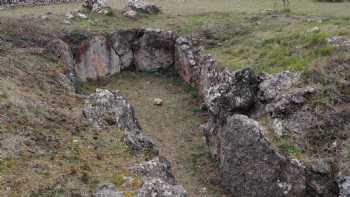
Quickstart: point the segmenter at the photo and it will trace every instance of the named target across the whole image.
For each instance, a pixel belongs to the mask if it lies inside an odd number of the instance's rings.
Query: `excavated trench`
[[[295,113],[291,111],[298,109],[302,112],[307,98],[316,92],[311,86],[303,89],[294,87],[299,76],[289,72],[280,73],[273,76],[258,76],[250,69],[245,69],[234,72],[228,70],[220,71],[211,57],[201,55],[199,50],[193,46],[191,39],[184,37],[178,37],[175,33],[151,29],[137,29],[135,30],[119,30],[107,35],[69,35],[62,40],[56,40],[51,43],[52,52],[58,56],[63,63],[67,65],[66,74],[78,91],[83,91],[80,84],[89,81],[88,92],[95,88],[118,89],[128,97],[146,134],[149,134],[160,148],[160,155],[166,156],[171,162],[177,181],[187,189],[190,196],[211,196],[222,195],[218,188],[223,188],[235,196],[288,196],[292,197],[315,196],[338,196],[343,182],[336,183],[333,170],[319,172],[317,167],[306,168],[299,160],[280,153],[268,137],[268,130],[257,121],[263,115],[275,121],[301,122],[299,118],[290,119],[282,114]],[[163,106],[154,106],[152,100],[159,97],[164,100]],[[211,182],[222,186],[213,187],[209,182],[210,175],[216,176],[215,167],[218,171],[218,176]],[[216,166],[206,157],[207,145],[212,159],[217,161]],[[199,126],[206,121],[202,127],[204,131],[205,144]],[[203,103],[202,107],[207,113],[199,111],[199,100]],[[175,71],[177,78],[173,79],[170,71]]]
[[[183,185],[190,196],[197,197],[208,197],[223,196],[224,192],[217,186],[210,183],[210,178],[216,177],[215,163],[209,159],[207,148],[202,132],[199,128],[205,121],[207,114],[199,109],[199,100],[195,90],[182,82],[175,76],[165,76],[158,73],[146,73],[126,71],[105,80],[86,84],[83,94],[89,94],[94,92],[96,88],[112,90],[120,90],[123,95],[127,97],[128,101],[134,108],[136,117],[147,135],[151,137],[159,148],[160,154],[168,159],[172,165],[172,170],[178,184]],[[155,98],[160,98],[164,101],[160,107],[153,104]]]

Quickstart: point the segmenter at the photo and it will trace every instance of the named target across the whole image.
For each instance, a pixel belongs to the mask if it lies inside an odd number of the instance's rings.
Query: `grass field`
[[[81,30],[93,32],[109,32],[116,28],[131,28],[150,27],[173,30],[184,35],[190,34],[202,41],[206,52],[214,55],[220,64],[235,69],[250,66],[259,71],[264,71],[272,73],[288,69],[289,70],[302,71],[324,62],[323,56],[331,55],[335,50],[324,42],[327,37],[339,35],[350,36],[349,10],[350,3],[320,3],[310,0],[299,0],[291,1],[290,12],[279,12],[277,16],[261,12],[265,9],[273,9],[282,10],[282,3],[276,0],[269,0],[265,1],[259,0],[220,0],[216,1],[206,0],[151,0],[161,7],[164,13],[155,16],[141,17],[135,20],[124,17],[120,10],[126,6],[126,1],[117,0],[109,2],[115,10],[114,17],[89,15],[89,20],[74,20],[72,25],[66,25],[62,24],[64,14],[70,10],[79,9],[80,4],[72,4],[22,8],[0,11],[0,16],[14,18],[24,18],[35,17],[38,24],[44,26],[48,29],[54,29],[58,32],[63,32],[75,30]],[[52,12],[47,21],[42,21],[35,15]],[[321,32],[311,33],[306,32],[314,27],[318,27]],[[5,23],[2,28],[5,28],[7,19],[4,19]]]
[[[161,8],[166,14],[175,15],[188,15],[211,12],[242,12],[255,13],[265,9],[282,9],[283,7],[280,0],[215,0],[217,1],[209,0],[149,0],[162,7]],[[313,15],[331,16],[346,17],[350,17],[349,8],[350,10],[350,3],[319,3],[312,0],[291,0],[290,8],[294,13]],[[30,7],[26,8],[21,8],[17,10],[0,10],[0,16],[7,16],[36,15],[48,12],[60,13],[64,13],[80,8],[80,4],[69,4],[65,5],[43,6],[39,8],[34,8]],[[126,5],[127,0],[109,0],[111,6],[115,9],[123,9]]]

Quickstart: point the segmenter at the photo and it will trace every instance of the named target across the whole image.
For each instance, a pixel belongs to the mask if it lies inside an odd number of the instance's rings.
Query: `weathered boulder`
[[[183,187],[179,185],[172,185],[159,178],[152,178],[145,181],[141,189],[137,192],[136,197],[188,197],[187,193]]]
[[[221,80],[220,74],[221,75],[222,73],[218,70],[215,59],[214,59],[210,56],[203,56],[201,59],[200,63],[201,67],[200,72],[200,79],[198,87],[198,90],[204,101],[207,106],[210,102],[211,96],[210,92],[212,87],[213,87],[219,84]]]
[[[174,64],[174,56],[176,35],[170,31],[162,31],[158,29],[145,29],[138,32],[139,36],[135,44],[134,54],[135,60],[134,58],[136,69],[142,71],[155,71],[161,68],[167,68]]]
[[[143,0],[128,0],[128,10],[132,10],[140,13],[149,14],[156,14],[160,13],[160,9],[155,5],[147,2]]]
[[[112,92],[108,90],[97,89],[95,93],[90,95],[86,98],[84,110],[84,115],[93,126],[97,128],[101,128],[113,125],[116,125],[118,128],[131,130],[140,128],[138,124],[134,117],[134,112],[132,106],[127,102],[126,98],[123,97],[119,91],[114,91]]]
[[[118,192],[116,186],[114,184],[110,183],[103,183],[98,185],[96,190],[95,197],[124,197],[123,193],[122,192]]]
[[[210,113],[220,119],[226,118],[229,115],[235,113],[245,113],[249,111],[254,105],[256,100],[257,89],[258,83],[257,79],[254,73],[251,69],[247,68],[236,72],[225,70],[218,75],[218,83],[208,89],[208,97],[206,101]]]
[[[262,102],[266,102],[274,100],[277,96],[281,94],[282,91],[285,91],[289,89],[294,85],[295,85],[300,78],[300,74],[288,71],[283,72],[272,75],[267,74],[263,76],[260,77],[263,78],[261,83],[259,84],[259,88],[258,97]]]
[[[276,116],[279,114],[287,114],[295,110],[296,107],[301,106],[306,103],[306,97],[315,93],[316,89],[312,87],[307,87],[303,88],[295,88],[287,92],[277,96],[274,100],[274,101],[266,105],[265,110],[266,112],[271,114],[272,116]]]
[[[270,142],[264,135],[264,132],[257,122],[243,115],[234,115],[227,118],[227,123],[223,125],[218,134],[221,141],[219,145],[219,154],[218,154],[223,187],[238,196],[254,196],[258,197],[273,196],[278,197],[286,196],[301,197],[305,196],[305,180],[303,167],[295,163],[290,161],[278,153]]]
[[[101,35],[97,35],[89,39],[83,40],[81,44],[78,52],[75,58],[76,58],[75,72],[77,76],[80,81],[95,80],[120,72],[121,68],[121,62],[119,57],[114,50],[111,50],[110,44],[106,37]]]
[[[195,47],[191,39],[187,37],[180,37],[176,40],[175,51],[175,68],[183,80],[189,84],[193,87],[197,89],[204,101],[208,100],[208,92],[211,87],[219,83],[219,75],[220,73],[217,69],[215,60],[210,56],[202,56],[199,49]]]
[[[350,41],[345,38],[341,36],[332,36],[334,37],[329,37],[327,40],[328,44],[335,46],[344,50],[348,50],[349,52],[350,48]]]
[[[316,88],[310,86],[304,87],[297,87],[300,78],[300,74],[286,71],[280,73],[269,75],[268,74],[260,76],[261,83],[259,85],[257,109],[254,115],[260,116],[268,116],[273,119],[272,128],[277,135],[299,135],[308,128],[310,128],[315,125],[317,117],[311,108],[307,103],[308,97],[312,96],[316,92]]]
[[[334,162],[330,159],[316,159],[310,162],[310,166],[306,169],[306,181],[308,189],[307,190],[309,195],[312,196],[321,196],[334,197],[338,197],[337,193],[339,193],[339,189],[337,185],[336,178],[334,177],[335,171],[334,166]]]
[[[89,10],[98,14],[107,14],[111,12],[111,8],[110,7],[105,0],[86,0],[84,5],[82,6]]]
[[[155,152],[155,147],[152,141],[149,137],[145,136],[136,119],[134,115],[134,111],[131,105],[127,102],[126,98],[121,95],[119,91],[112,92],[108,90],[97,89],[95,93],[88,96],[85,101],[85,105],[83,113],[86,118],[93,126],[97,128],[101,128],[109,126],[115,126],[123,130],[124,130],[125,140],[132,150],[139,151],[143,150]]]
[[[177,71],[183,80],[188,83],[192,86],[197,88],[199,86],[200,82],[201,69],[200,62],[200,52],[198,48],[194,47],[191,39],[187,37],[180,37],[176,40],[175,51],[175,67]]]
[[[350,176],[342,176],[338,178],[338,182],[339,190],[340,190],[339,197],[349,197],[350,195]]]
[[[120,61],[120,66],[121,70],[124,70],[129,68],[133,65],[134,55],[132,47],[133,47],[133,42],[134,42],[136,38],[137,32],[136,30],[130,30],[118,29],[120,30],[115,30],[110,36],[110,41],[112,44],[112,48],[117,56],[119,57]]]
[[[92,10],[95,4],[97,4],[97,0],[86,0],[83,5],[83,7],[88,8],[86,9]]]
[[[166,159],[162,157],[156,157],[156,158],[134,166],[132,169],[136,174],[147,179],[148,178],[152,177],[153,178],[157,178],[161,179],[170,184],[173,185],[177,182],[175,182],[175,178],[173,175],[171,171],[171,163]]]
[[[136,152],[144,151],[147,152],[158,155],[158,150],[150,137],[146,136],[143,131],[144,130],[139,129],[129,130],[125,129],[127,130],[124,130],[124,139],[126,143],[130,148],[132,150]]]
[[[250,109],[254,104],[257,90],[258,82],[257,78],[251,69],[246,69],[235,72],[230,71],[227,69],[221,72],[218,70],[214,59],[209,56],[201,56],[200,51],[195,47],[190,39],[186,37],[180,37],[176,40],[175,51],[175,67],[182,79],[194,87],[198,89],[199,92],[210,111],[214,116],[218,116],[220,112],[223,118],[227,113],[240,112],[244,112]]]

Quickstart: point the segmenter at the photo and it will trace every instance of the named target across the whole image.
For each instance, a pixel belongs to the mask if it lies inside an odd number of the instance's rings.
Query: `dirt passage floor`
[[[161,155],[167,157],[171,162],[173,166],[173,171],[178,183],[185,187],[191,197],[220,197],[225,196],[218,187],[213,185],[215,174],[215,170],[214,163],[209,160],[205,141],[199,127],[205,120],[205,115],[199,109],[199,104],[197,92],[183,83],[177,78],[173,76],[165,76],[159,74],[124,72],[106,81],[100,82],[97,84],[90,84],[86,87],[89,92],[97,88],[102,88],[112,90],[118,89],[128,98],[130,103],[134,106],[137,118],[147,134],[151,136],[159,147]],[[154,98],[159,98],[163,100],[163,106],[155,106],[153,103]]]

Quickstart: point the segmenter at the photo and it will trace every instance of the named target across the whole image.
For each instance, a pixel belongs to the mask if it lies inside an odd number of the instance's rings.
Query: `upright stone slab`
[[[110,37],[112,46],[112,48],[120,60],[120,64],[121,70],[125,70],[129,68],[133,65],[134,61],[133,43],[135,42],[137,34],[137,30],[130,30],[118,29],[120,30],[115,30],[111,35]]]
[[[162,31],[158,29],[144,29],[139,32],[139,37],[136,42],[134,51],[135,63],[136,69],[142,71],[154,71],[158,70],[162,68],[168,68],[174,64],[174,56],[176,35],[170,31]]]
[[[105,36],[99,35],[83,41],[80,45],[79,51],[78,51],[76,59],[75,72],[77,76],[80,81],[95,80],[120,72],[121,68],[121,64],[120,59],[115,52],[111,48],[109,42]]]
[[[226,119],[227,123],[223,126],[219,135],[221,142],[219,149],[219,155],[220,169],[223,187],[238,196],[261,197],[271,196],[272,197],[305,197],[305,180],[303,167],[293,163],[278,153],[264,135],[263,130],[257,122],[243,115],[234,115]]]

